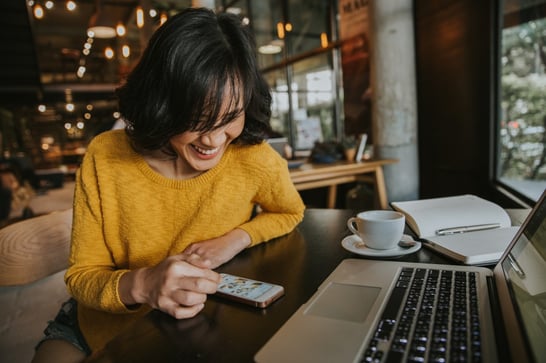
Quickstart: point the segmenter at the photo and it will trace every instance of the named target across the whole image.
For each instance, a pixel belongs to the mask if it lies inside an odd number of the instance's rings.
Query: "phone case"
[[[222,274],[222,281],[216,293],[216,295],[235,301],[257,307],[264,308],[268,306],[277,299],[284,295],[284,290],[283,286],[227,274]]]

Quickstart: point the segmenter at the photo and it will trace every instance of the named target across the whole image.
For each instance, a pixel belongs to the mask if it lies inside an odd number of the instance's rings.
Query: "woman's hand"
[[[199,255],[202,259],[211,261],[211,268],[215,268],[232,259],[236,255],[251,244],[251,239],[247,232],[241,229],[234,229],[234,230],[220,237],[194,243],[187,247],[183,252],[184,255],[189,256],[194,254]]]
[[[158,309],[171,315],[177,319],[188,318],[192,317],[202,310],[208,294],[215,293],[220,281],[220,275],[211,270],[211,261],[194,254],[182,254],[169,257],[154,267],[138,269],[124,274],[120,280],[119,289],[121,300],[127,305],[146,303],[153,308]]]

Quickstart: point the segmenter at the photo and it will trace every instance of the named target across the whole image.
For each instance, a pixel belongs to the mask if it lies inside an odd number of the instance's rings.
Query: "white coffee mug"
[[[405,216],[399,212],[387,210],[372,210],[358,213],[355,217],[351,217],[347,222],[348,229],[359,237],[365,244],[369,248],[385,250],[395,248],[402,238],[405,225]]]

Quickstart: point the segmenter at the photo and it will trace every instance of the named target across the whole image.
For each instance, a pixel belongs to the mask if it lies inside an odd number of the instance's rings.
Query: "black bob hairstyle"
[[[241,144],[258,144],[270,133],[271,97],[269,87],[260,72],[257,65],[254,39],[250,31],[236,15],[225,13],[216,14],[211,10],[203,8],[188,8],[169,19],[152,36],[139,62],[128,76],[125,83],[117,89],[120,112],[127,124],[126,130],[134,147],[140,152],[160,150],[174,156],[169,141],[173,136],[187,131],[208,132],[229,123],[244,111],[245,125],[242,133],[234,142]],[[223,108],[227,99],[229,103],[227,109]]]

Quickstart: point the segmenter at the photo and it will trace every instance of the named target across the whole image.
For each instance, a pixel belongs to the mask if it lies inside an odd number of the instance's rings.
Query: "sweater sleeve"
[[[261,210],[254,218],[240,227],[250,235],[252,241],[251,246],[286,234],[293,230],[301,221],[303,217],[305,207],[300,195],[292,182],[286,161],[280,158],[273,158],[266,168],[262,169],[262,183],[256,197],[255,201],[259,206]]]
[[[100,203],[101,199],[99,184],[96,173],[97,167],[93,148],[90,147],[77,173],[74,201],[74,212],[72,232],[72,240],[69,259],[69,267],[65,275],[65,280],[70,294],[83,304],[95,309],[113,312],[132,312],[122,302],[118,293],[118,281],[127,270],[117,268],[104,237],[103,224],[103,216]]]

